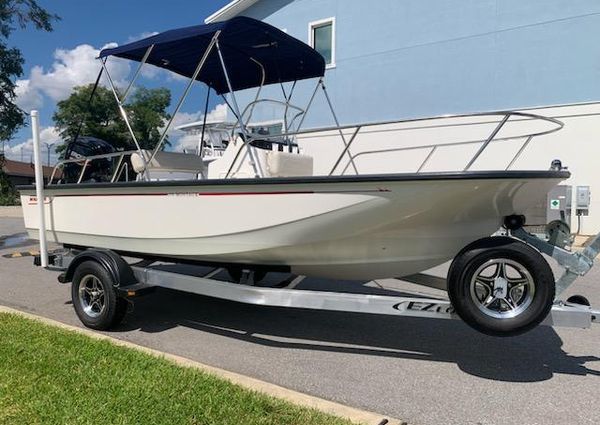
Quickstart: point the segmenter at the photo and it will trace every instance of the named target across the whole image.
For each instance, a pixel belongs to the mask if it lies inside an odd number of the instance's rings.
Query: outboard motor
[[[75,141],[68,144],[64,156],[65,160],[81,159],[81,161],[66,163],[64,166],[62,179],[64,183],[77,183],[83,166],[87,157],[113,153],[117,150],[109,143],[98,138],[87,136],[80,136]],[[111,159],[105,158],[88,162],[82,178],[80,182],[105,182],[110,181],[112,172],[112,163]]]

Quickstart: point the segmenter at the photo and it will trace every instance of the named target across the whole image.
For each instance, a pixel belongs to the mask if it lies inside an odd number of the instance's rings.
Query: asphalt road
[[[412,424],[596,424],[600,422],[600,326],[587,330],[540,327],[522,336],[511,338],[493,338],[475,332],[459,321],[431,320],[250,306],[167,290],[160,290],[136,301],[134,310],[112,336],[223,368],[327,399],[403,419]],[[70,324],[80,326],[70,303],[70,287],[56,283],[56,273],[33,267],[31,258],[0,258],[0,304],[41,315]],[[0,254],[22,249],[4,245],[29,243],[18,236],[23,230],[21,219],[0,218]],[[568,292],[586,295],[594,305],[600,306],[600,270],[600,266],[575,284]],[[366,286],[350,285],[351,289],[372,292],[405,289],[411,285],[389,280]]]

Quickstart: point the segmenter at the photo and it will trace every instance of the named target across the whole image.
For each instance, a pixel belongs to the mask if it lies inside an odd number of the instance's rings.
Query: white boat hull
[[[468,243],[496,232],[505,216],[520,213],[544,197],[550,189],[569,175],[561,172],[513,172],[493,173],[471,172],[450,174],[373,176],[328,178],[241,180],[170,183],[165,182],[101,185],[69,185],[46,188],[45,210],[48,240],[60,244],[111,249],[135,254],[211,262],[238,263],[289,267],[294,274],[350,279],[369,279],[408,275],[425,270],[453,258]],[[20,188],[26,228],[32,238],[38,238],[37,201],[34,188]]]

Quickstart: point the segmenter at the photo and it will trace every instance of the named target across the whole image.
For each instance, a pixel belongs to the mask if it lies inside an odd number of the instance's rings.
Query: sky
[[[149,0],[104,0],[100,2],[85,0],[38,0],[39,4],[47,10],[60,16],[61,20],[56,23],[54,31],[49,33],[37,31],[30,27],[24,30],[18,29],[9,37],[9,45],[20,49],[25,59],[23,76],[17,79],[17,104],[26,111],[39,109],[41,121],[41,141],[48,144],[60,142],[58,132],[54,129],[51,117],[58,101],[65,99],[72,93],[74,87],[94,82],[100,69],[100,63],[96,58],[100,49],[109,45],[119,45],[166,30],[186,26],[202,24],[205,18],[226,4],[229,0],[171,0],[167,1]],[[148,87],[168,87],[172,92],[172,109],[187,81],[147,64],[138,80],[139,84]],[[206,90],[201,83],[196,83],[173,126],[201,119],[204,106]],[[12,159],[30,161],[32,154],[31,127],[21,129],[5,148],[6,156]],[[110,58],[108,64],[112,76],[118,85],[126,85],[136,68],[136,64],[123,60]],[[183,136],[179,131],[172,131],[169,135],[174,150],[194,146],[195,138]],[[217,101],[221,100],[213,95],[210,107],[210,118],[223,118],[227,109]],[[50,148],[52,161],[57,157]],[[45,159],[48,151],[43,147]]]

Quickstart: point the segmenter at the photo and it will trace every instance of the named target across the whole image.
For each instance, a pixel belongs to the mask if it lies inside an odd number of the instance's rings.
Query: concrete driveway
[[[135,308],[118,330],[111,332],[112,336],[223,368],[327,399],[400,418],[412,424],[594,424],[600,423],[600,409],[597,402],[600,392],[600,326],[590,330],[538,328],[522,336],[504,339],[489,337],[475,332],[459,321],[443,321],[250,306],[167,290],[160,290],[136,301]],[[0,258],[0,304],[31,312],[70,324],[80,325],[70,304],[70,287],[56,283],[56,273],[33,267],[31,258]],[[16,249],[2,245],[6,242],[29,244],[18,237],[23,230],[21,218],[0,218],[0,255]],[[583,294],[596,306],[600,306],[600,267],[578,281],[569,292]],[[391,280],[351,289],[370,292],[408,289],[411,285]]]

